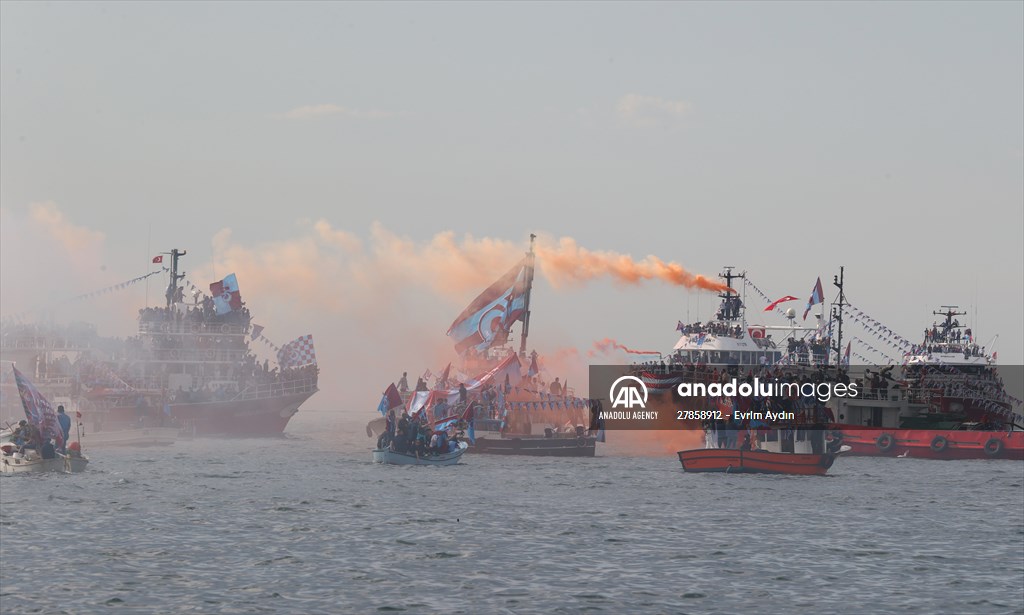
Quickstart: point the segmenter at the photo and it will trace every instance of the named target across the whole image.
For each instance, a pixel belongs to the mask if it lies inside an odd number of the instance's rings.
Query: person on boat
[[[748,451],[752,450],[752,446],[750,434],[748,433],[744,435],[744,439],[740,447],[740,451]]]
[[[408,392],[409,388],[408,380],[407,376],[407,372],[403,372],[403,374],[398,383],[398,389],[400,393],[404,393]]]
[[[428,391],[427,385],[423,378],[421,377],[417,379],[415,391],[417,392]]]
[[[468,392],[466,388],[465,383],[460,383],[459,388],[459,404],[465,406],[468,398]]]
[[[63,434],[64,447],[69,440],[69,436],[71,424],[71,418],[65,413],[65,409],[63,405],[59,405],[57,411],[57,419]]]
[[[550,384],[549,391],[552,395],[558,396],[562,396],[562,387],[558,377],[556,377],[554,381]]]
[[[15,428],[12,433],[12,439],[15,445],[20,446],[24,445],[28,440],[27,435],[27,426],[28,424],[26,420],[22,419]]]
[[[434,410],[434,414],[435,418],[442,418],[448,416],[450,408],[449,407],[446,398],[442,397],[435,405]]]
[[[48,439],[41,444],[40,451],[41,457],[44,459],[52,459],[56,458],[56,450],[52,439]]]

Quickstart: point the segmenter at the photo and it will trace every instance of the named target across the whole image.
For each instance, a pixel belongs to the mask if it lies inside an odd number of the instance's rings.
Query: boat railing
[[[150,320],[146,321],[139,321],[139,334],[210,335],[244,335],[248,333],[250,326],[237,324],[212,321],[200,321],[184,320],[180,321],[168,320]]]
[[[249,385],[234,397],[231,401],[247,401],[316,392],[318,390],[316,380],[312,378],[301,379],[271,383],[258,383]]]

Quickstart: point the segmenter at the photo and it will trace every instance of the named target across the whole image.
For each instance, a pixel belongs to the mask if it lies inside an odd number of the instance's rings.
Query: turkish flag
[[[152,263],[157,264],[158,264],[162,263],[163,257],[163,255],[159,255],[154,257],[153,256]]]

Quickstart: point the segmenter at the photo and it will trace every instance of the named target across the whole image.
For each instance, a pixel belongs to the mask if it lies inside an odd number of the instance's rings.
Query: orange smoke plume
[[[714,291],[726,291],[728,286],[701,275],[691,273],[675,262],[666,262],[651,254],[641,261],[636,261],[630,255],[605,251],[592,251],[579,247],[574,239],[562,236],[555,246],[543,240],[537,249],[539,269],[554,287],[564,284],[581,283],[603,276],[609,276],[620,283],[637,284],[642,281],[656,279],[675,285]]]
[[[609,354],[615,350],[620,350],[629,354],[646,355],[660,355],[661,353],[657,351],[646,351],[630,348],[610,338],[605,338],[601,340],[594,342],[593,347],[588,353],[588,356],[594,357],[600,354]]]

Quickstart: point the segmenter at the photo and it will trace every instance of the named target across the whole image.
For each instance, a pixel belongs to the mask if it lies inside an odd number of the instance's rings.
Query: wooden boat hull
[[[38,473],[52,472],[63,473],[78,473],[84,471],[89,461],[87,457],[75,457],[58,454],[55,459],[43,459],[38,457],[31,459],[17,459],[10,455],[5,455],[0,458],[0,473],[5,474]]]
[[[825,475],[834,462],[835,454],[826,454],[780,453],[761,451],[744,451],[736,449],[718,449],[711,448],[679,451],[678,456],[685,472],[763,473],[768,474],[813,475]]]
[[[1011,460],[1024,460],[1024,431],[976,431],[929,429],[868,429],[839,426],[844,444],[851,447],[850,455],[868,456],[904,457],[940,460],[992,459]]]
[[[453,452],[442,455],[418,457],[412,454],[394,452],[386,449],[377,449],[373,450],[373,461],[376,463],[396,465],[439,466],[448,466],[458,464],[460,459],[467,449],[466,443],[460,443],[460,448]]]
[[[551,457],[594,457],[596,450],[596,437],[562,438],[547,438],[538,436],[531,437],[477,438],[469,450],[474,453],[503,455],[542,456]]]

